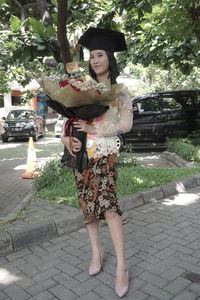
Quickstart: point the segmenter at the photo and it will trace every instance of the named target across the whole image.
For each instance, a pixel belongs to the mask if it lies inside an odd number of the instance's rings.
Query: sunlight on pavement
[[[38,159],[37,158],[38,168],[43,168],[46,163],[55,158],[56,157],[47,157]],[[26,164],[22,164],[20,165],[19,165],[13,168],[13,170],[25,170],[27,165]]]
[[[163,204],[169,206],[174,205],[178,205],[187,206],[196,203],[198,200],[199,202],[199,196],[198,194],[188,193],[181,193],[173,197],[173,199],[165,199],[165,202],[164,200]]]
[[[154,156],[150,156],[138,157],[136,158],[140,161],[148,160],[148,159],[152,160],[156,160],[160,159],[160,155],[156,155]]]
[[[19,165],[14,168],[13,169],[17,171],[18,170],[25,170],[26,168],[26,164],[22,164],[24,165]]]
[[[0,284],[4,285],[8,285],[14,282],[21,280],[22,278],[13,274],[11,274],[8,270],[1,268],[0,269]]]
[[[12,148],[16,148],[22,145],[20,144],[15,144],[17,143],[13,144],[0,144],[0,150],[3,149],[1,150]]]
[[[47,144],[50,145],[48,144],[54,143],[58,144],[59,141],[61,141],[57,138],[47,138],[46,136],[45,140],[41,141],[39,141],[35,144],[39,145],[43,145]]]

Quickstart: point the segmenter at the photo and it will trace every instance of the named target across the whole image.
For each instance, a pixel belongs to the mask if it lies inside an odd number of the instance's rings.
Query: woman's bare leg
[[[100,267],[100,263],[101,247],[99,235],[99,221],[97,220],[95,220],[87,224],[87,228],[90,241],[92,250],[92,257],[91,261],[90,268],[97,269]]]
[[[120,287],[122,287],[128,285],[127,270],[127,266],[125,256],[125,249],[124,234],[123,227],[121,219],[121,215],[120,217],[117,213],[106,211],[105,216],[109,229],[113,243],[115,249],[117,260],[116,282],[116,284]]]

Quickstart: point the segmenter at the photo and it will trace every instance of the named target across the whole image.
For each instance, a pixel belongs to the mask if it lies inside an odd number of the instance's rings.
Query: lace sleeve
[[[107,120],[105,121],[97,127],[96,128],[97,136],[101,137],[106,136],[111,136],[125,133],[130,131],[132,127],[133,119],[133,112],[130,94],[127,88],[124,88],[120,93],[118,96],[117,100],[118,106],[118,115],[115,119],[111,120]]]

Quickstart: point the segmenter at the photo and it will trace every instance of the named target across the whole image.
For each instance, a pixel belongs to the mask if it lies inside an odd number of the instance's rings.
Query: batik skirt
[[[97,158],[90,158],[89,163],[89,169],[81,170],[74,169],[74,173],[77,187],[78,201],[83,213],[84,219],[84,223],[86,224],[96,219],[105,219],[104,214],[106,210],[114,212],[120,215],[122,215],[119,205],[118,200],[116,193],[117,173],[117,156],[114,154],[110,155]]]

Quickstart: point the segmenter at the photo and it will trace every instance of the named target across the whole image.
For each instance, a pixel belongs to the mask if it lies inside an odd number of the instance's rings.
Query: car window
[[[162,110],[165,111],[176,110],[174,109],[178,110],[176,109],[180,110],[181,108],[181,104],[176,101],[173,97],[163,97],[162,100]]]
[[[34,113],[32,111],[18,110],[14,110],[16,111],[12,111],[9,113],[7,118],[11,120],[14,119],[30,119],[34,118]]]
[[[153,112],[158,111],[160,110],[160,106],[159,99],[157,98],[145,98],[147,99],[143,99],[137,102],[137,108],[139,112]]]

